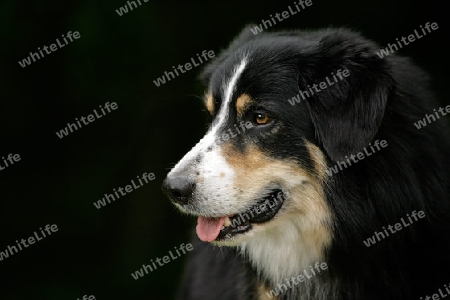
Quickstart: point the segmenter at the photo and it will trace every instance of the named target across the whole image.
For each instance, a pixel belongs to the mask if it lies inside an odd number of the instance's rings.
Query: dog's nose
[[[167,194],[171,200],[179,204],[183,205],[187,204],[192,195],[193,191],[195,187],[195,183],[191,181],[186,177],[181,176],[177,176],[170,178],[168,177],[163,181],[162,188]]]

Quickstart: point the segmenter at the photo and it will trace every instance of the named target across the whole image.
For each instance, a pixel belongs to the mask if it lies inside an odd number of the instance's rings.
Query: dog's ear
[[[394,91],[394,81],[391,76],[389,63],[384,59],[380,58],[375,52],[380,49],[371,42],[362,38],[358,34],[348,31],[329,31],[320,41],[315,49],[309,53],[308,57],[304,57],[303,65],[308,64],[311,69],[307,73],[315,75],[305,76],[300,75],[299,88],[304,91],[308,90],[308,84],[311,88],[314,83],[326,82],[327,87],[307,99],[313,124],[314,124],[317,138],[322,144],[326,152],[332,160],[337,161],[343,160],[346,155],[355,154],[363,149],[375,136],[383,119],[388,98]],[[339,69],[341,76],[336,75]]]
[[[257,37],[250,29],[257,25],[251,24],[244,26],[244,28],[239,34],[231,43],[226,49],[226,51],[223,51],[220,55],[216,57],[204,68],[199,77],[199,78],[204,84],[208,83],[213,73],[221,63],[227,59],[231,55],[241,46],[247,42],[258,37],[260,35],[265,33],[260,33]]]

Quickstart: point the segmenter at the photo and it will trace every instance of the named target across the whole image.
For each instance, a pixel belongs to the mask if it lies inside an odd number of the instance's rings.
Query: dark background
[[[150,1],[122,16],[114,11],[127,3],[123,0],[103,1],[25,1],[3,0],[0,6],[1,68],[0,97],[0,156],[18,153],[23,160],[0,172],[0,252],[20,239],[29,237],[46,224],[58,224],[59,231],[0,262],[0,299],[77,299],[86,294],[101,299],[173,299],[179,283],[186,257],[180,258],[135,281],[130,274],[151,260],[165,255],[174,247],[189,242],[189,233],[196,221],[179,213],[161,192],[160,186],[169,169],[194,145],[204,132],[206,116],[200,99],[205,89],[196,78],[202,67],[197,67],[159,87],[152,82],[174,65],[184,64],[203,50],[213,50],[217,55],[245,25],[252,22],[259,23],[270,15],[285,10],[293,1],[245,2],[241,1],[163,2]],[[311,29],[332,26],[345,26],[358,30],[384,47],[428,22],[438,22],[439,29],[401,49],[397,54],[409,56],[432,75],[432,87],[442,104],[449,104],[447,86],[449,81],[447,40],[449,36],[446,8],[435,2],[413,1],[314,1],[312,6],[272,27],[271,31],[290,28]],[[123,187],[143,172],[154,172],[157,179],[101,209],[96,209],[92,203],[114,188]],[[117,110],[61,139],[55,133],[77,118],[87,115],[104,102],[118,102]],[[68,31],[80,31],[81,38],[22,69],[18,63],[39,47],[48,46]]]

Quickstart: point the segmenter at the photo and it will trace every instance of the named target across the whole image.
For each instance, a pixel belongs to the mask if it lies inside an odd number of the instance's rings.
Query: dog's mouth
[[[274,218],[281,208],[287,195],[280,189],[273,190],[267,195],[259,199],[256,204],[246,210],[245,212],[234,215],[215,218],[200,216],[198,218],[198,224],[196,229],[199,239],[206,242],[219,241],[228,239],[237,235],[245,233],[251,230],[253,224],[258,224],[268,222]]]

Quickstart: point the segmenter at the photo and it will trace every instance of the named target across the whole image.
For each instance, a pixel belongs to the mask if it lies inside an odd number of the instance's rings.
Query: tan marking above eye
[[[207,93],[206,98],[205,104],[207,109],[212,116],[214,112],[214,100],[212,95]]]
[[[244,113],[247,108],[252,104],[253,100],[249,95],[244,93],[237,98],[236,103],[236,110],[239,118],[240,117],[244,114]]]

